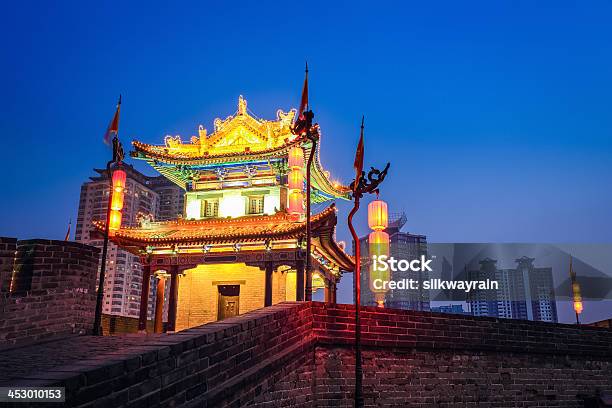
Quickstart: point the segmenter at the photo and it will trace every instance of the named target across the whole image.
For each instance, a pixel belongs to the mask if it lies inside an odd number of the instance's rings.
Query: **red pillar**
[[[171,273],[171,282],[169,298],[168,321],[168,332],[175,332],[176,328],[177,306],[178,296],[179,274],[178,265],[173,265]]]
[[[337,291],[337,287],[336,282],[333,282],[331,286],[331,302],[332,304],[336,304],[337,302],[337,297],[336,299]]]
[[[154,332],[157,333],[163,333],[163,313],[165,286],[165,277],[159,274],[158,278],[156,292],[156,305],[155,309]]]
[[[272,292],[273,270],[274,270],[272,262],[266,262],[265,267],[265,287],[264,306],[272,306]]]
[[[149,259],[143,265],[143,272],[141,290],[141,297],[139,315],[138,332],[146,332],[146,328],[148,307],[148,299],[150,287],[151,267]]]
[[[296,281],[296,301],[304,301],[305,290],[304,261],[296,261],[296,274],[297,272]]]

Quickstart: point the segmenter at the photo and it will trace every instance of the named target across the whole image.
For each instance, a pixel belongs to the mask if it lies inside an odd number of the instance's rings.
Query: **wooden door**
[[[220,320],[239,315],[239,303],[240,285],[219,285],[218,288],[219,293],[218,296],[218,315],[217,319]]]

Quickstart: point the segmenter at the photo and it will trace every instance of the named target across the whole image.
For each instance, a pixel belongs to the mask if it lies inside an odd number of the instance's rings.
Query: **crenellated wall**
[[[67,406],[160,407],[198,406],[315,407],[352,406],[354,378],[354,308],[349,305],[334,305],[315,302],[288,302],[261,309],[233,318],[176,333],[144,336],[102,337],[83,336],[0,353],[0,386],[26,384],[66,386],[68,399]],[[601,328],[372,308],[363,308],[364,392],[366,406],[433,407],[579,407],[601,390],[612,389],[612,331]],[[33,355],[42,356],[53,354],[50,358],[19,365]]]
[[[86,245],[73,242],[36,239],[18,241],[11,238],[0,238],[0,336],[0,349],[76,334],[84,334],[92,329],[95,306],[95,286],[98,269],[99,249]]]
[[[10,291],[10,286],[14,265],[15,255],[17,247],[17,238],[0,237],[0,296],[2,296]]]

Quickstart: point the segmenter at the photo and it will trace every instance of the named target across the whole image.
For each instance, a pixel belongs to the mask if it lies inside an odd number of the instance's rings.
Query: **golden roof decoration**
[[[222,120],[218,117],[214,121],[214,132],[209,135],[206,129],[200,124],[198,131],[198,136],[192,136],[188,143],[182,141],[179,135],[173,136],[169,135],[164,138],[164,146],[151,145],[135,141],[133,144],[136,149],[152,155],[170,159],[193,159],[211,157],[243,152],[257,153],[275,149],[283,146],[294,140],[296,136],[291,133],[290,126],[296,114],[296,110],[292,109],[287,112],[277,110],[277,120],[271,121],[260,119],[249,113],[246,99],[240,94],[238,102],[238,111]]]

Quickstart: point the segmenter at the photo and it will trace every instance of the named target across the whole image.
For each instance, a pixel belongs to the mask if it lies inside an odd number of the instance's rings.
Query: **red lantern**
[[[370,228],[376,231],[381,231],[388,227],[388,210],[387,203],[378,199],[371,202],[368,206],[368,224]]]
[[[574,309],[577,314],[581,314],[583,310],[583,305],[582,301],[574,301]]]
[[[118,230],[121,225],[122,215],[121,211],[124,204],[124,193],[126,185],[126,172],[120,169],[116,169],[112,175],[112,183],[111,200],[110,205],[111,209],[109,223],[109,230]]]
[[[115,210],[111,210],[110,214],[109,225],[109,230],[114,231],[119,230],[121,223],[122,219],[122,215],[121,211]]]
[[[578,283],[574,282],[572,285],[573,293],[573,303],[574,309],[577,314],[581,314],[583,310],[583,306],[580,287]]]
[[[297,191],[292,191],[289,195],[289,213],[292,214],[303,214],[304,210],[303,209],[303,197],[301,192]]]
[[[302,168],[304,165],[304,153],[302,149],[302,148],[295,146],[289,150],[288,162],[289,168],[293,169],[296,168]]]
[[[115,190],[114,190],[112,194],[111,205],[111,209],[114,210],[118,211],[122,210],[124,203],[124,195],[123,191],[119,192]]]
[[[126,185],[126,172],[120,169],[116,169],[113,173],[112,177],[113,189],[118,192],[120,192],[124,190]]]
[[[302,190],[303,188],[303,176],[301,170],[297,169],[293,169],[289,172],[288,179],[288,185],[289,189],[294,190]]]

